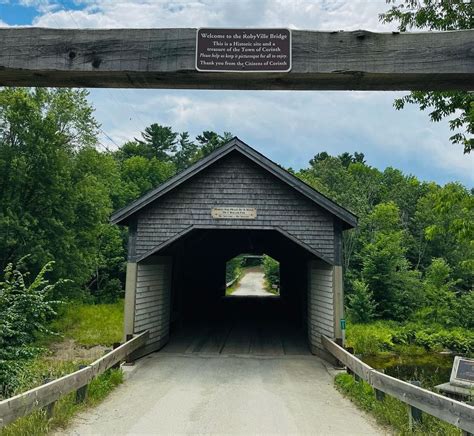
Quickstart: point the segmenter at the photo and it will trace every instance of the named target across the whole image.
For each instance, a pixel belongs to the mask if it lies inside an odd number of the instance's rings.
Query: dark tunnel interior
[[[306,319],[306,284],[307,278],[306,265],[312,254],[277,230],[266,230],[194,229],[159,253],[173,257],[171,329],[188,321],[271,321],[286,322],[303,327]],[[280,298],[238,297],[225,297],[226,282],[225,277],[225,263],[240,253],[246,253],[259,255],[266,254],[280,262]]]

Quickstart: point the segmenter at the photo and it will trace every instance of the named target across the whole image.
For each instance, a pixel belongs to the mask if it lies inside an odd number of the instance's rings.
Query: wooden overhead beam
[[[136,88],[231,89],[270,90],[474,90],[474,30],[414,33],[376,33],[365,31],[338,32],[292,31],[292,70],[287,73],[237,73],[221,72],[207,73],[195,71],[196,29],[56,29],[34,28],[2,28],[0,32],[0,86],[17,86]]]

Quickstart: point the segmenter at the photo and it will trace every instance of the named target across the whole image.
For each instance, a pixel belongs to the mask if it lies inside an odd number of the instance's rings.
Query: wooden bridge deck
[[[310,355],[306,336],[303,330],[288,323],[265,321],[239,321],[233,322],[199,323],[187,324],[170,337],[170,342],[162,349],[162,353],[194,354],[198,353],[215,355],[219,354],[228,355],[252,355],[273,356],[296,355]]]

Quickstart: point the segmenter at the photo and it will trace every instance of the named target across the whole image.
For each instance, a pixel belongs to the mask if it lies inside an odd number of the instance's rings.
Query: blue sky
[[[368,163],[381,169],[391,165],[425,180],[433,180],[441,184],[456,180],[470,187],[474,184],[474,156],[463,155],[462,147],[452,145],[448,139],[452,134],[446,121],[435,123],[430,122],[426,113],[413,106],[398,112],[393,107],[393,99],[406,93],[390,92],[314,92],[134,90],[91,89],[90,100],[96,109],[96,116],[104,132],[100,142],[111,148],[137,135],[142,129],[153,122],[170,125],[179,131],[189,131],[193,136],[204,130],[229,131],[282,165],[298,168],[305,166],[310,158],[322,150],[333,154],[358,151],[365,153]],[[384,0],[359,1],[355,0],[173,0],[68,0],[0,0],[0,26],[29,25],[47,27],[115,28],[126,27],[289,27],[295,29],[392,31],[394,26],[380,23],[377,15],[388,8]]]

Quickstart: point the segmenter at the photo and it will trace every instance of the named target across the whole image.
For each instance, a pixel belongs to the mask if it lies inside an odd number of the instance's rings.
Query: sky
[[[399,112],[393,106],[394,99],[407,93],[401,92],[333,91],[243,91],[109,89],[91,89],[89,98],[96,110],[95,115],[102,126],[100,142],[110,149],[138,136],[144,128],[154,122],[171,126],[178,132],[187,131],[194,136],[205,130],[228,131],[282,165],[296,169],[304,167],[315,154],[322,151],[335,155],[345,152],[364,152],[367,163],[382,170],[391,166],[422,179],[444,184],[451,181],[459,181],[470,188],[474,185],[474,155],[464,155],[462,145],[453,145],[449,140],[451,133],[447,120],[437,123],[431,122],[427,113],[412,105]],[[389,8],[384,0],[179,0],[172,1],[158,0],[0,0],[0,26],[32,26],[62,28],[242,27],[272,27],[317,30],[352,30],[389,31],[396,30],[395,24],[381,24],[377,16]]]

